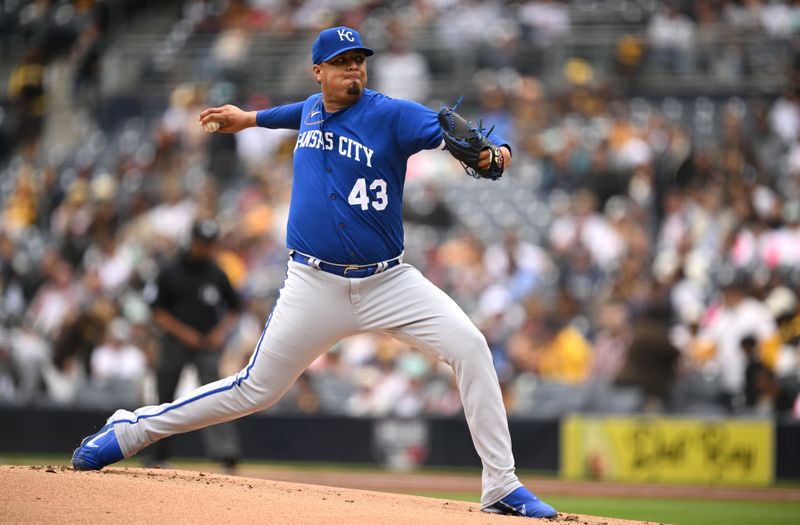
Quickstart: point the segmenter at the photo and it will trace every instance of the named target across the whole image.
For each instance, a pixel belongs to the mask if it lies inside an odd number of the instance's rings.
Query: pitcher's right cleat
[[[543,518],[555,518],[558,514],[554,508],[540,500],[525,487],[519,487],[493,505],[482,509],[483,512],[501,514],[507,514],[524,517]]]
[[[99,470],[108,465],[121,460],[124,456],[116,438],[113,424],[108,423],[97,432],[83,439],[80,446],[73,451],[72,461],[72,465],[75,470]]]

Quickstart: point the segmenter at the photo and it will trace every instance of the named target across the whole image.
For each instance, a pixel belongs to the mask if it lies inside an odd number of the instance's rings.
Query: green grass
[[[800,521],[800,502],[774,502],[662,499],[561,496],[549,496],[544,499],[562,513],[571,513],[683,525],[797,525]],[[477,502],[480,496],[461,493],[415,492],[414,495],[437,498]]]
[[[753,525],[757,524],[784,525],[796,525],[800,519],[800,502],[767,502],[669,499],[554,497],[547,500],[563,512],[567,512],[671,523],[677,525]]]

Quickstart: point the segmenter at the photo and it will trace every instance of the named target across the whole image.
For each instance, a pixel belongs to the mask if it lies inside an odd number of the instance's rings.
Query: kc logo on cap
[[[353,31],[342,28],[337,30],[337,34],[339,35],[340,40],[347,40],[350,42],[354,42],[355,38],[353,36]]]
[[[346,51],[357,49],[364,51],[366,56],[370,56],[374,54],[373,50],[365,47],[362,43],[360,35],[356,30],[343,26],[322,30],[312,46],[312,60],[314,64],[320,64]]]

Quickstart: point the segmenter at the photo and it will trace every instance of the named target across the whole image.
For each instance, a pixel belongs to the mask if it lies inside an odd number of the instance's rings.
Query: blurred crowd
[[[186,247],[188,231],[199,220],[214,219],[221,227],[215,258],[242,299],[242,314],[222,353],[221,374],[233,374],[247,363],[283,281],[287,257],[284,241],[295,132],[251,128],[235,136],[205,133],[195,119],[206,105],[232,102],[255,109],[270,105],[270,95],[253,86],[249,49],[258,34],[313,36],[320,27],[342,23],[362,28],[366,42],[379,50],[369,63],[371,87],[433,105],[444,61],[415,48],[415,41],[436,42],[451,64],[470,51],[479,58],[473,85],[449,87],[466,91],[465,113],[482,117],[513,144],[514,165],[499,183],[471,180],[445,152],[424,152],[409,160],[406,194],[406,258],[465,308],[489,341],[509,413],[514,417],[561,416],[569,411],[800,417],[800,49],[800,2],[731,1],[661,2],[417,0],[389,2],[280,1],[187,1],[167,11],[183,41],[197,34],[212,35],[208,58],[186,67],[170,89],[164,109],[154,118],[131,116],[108,125],[91,110],[103,105],[101,58],[115,46],[113,7],[130,11],[132,19],[157,5],[90,1],[31,1],[0,20],[30,46],[9,76],[4,142],[0,143],[0,321],[0,401],[25,405],[132,407],[155,401],[154,366],[161,348],[151,312],[158,270]],[[272,411],[380,416],[459,415],[462,408],[449,367],[405,344],[374,333],[345,339],[316,361]],[[68,99],[90,121],[71,152],[42,136],[50,114],[48,93],[59,82],[46,74],[53,63],[65,64],[72,73]],[[558,43],[591,14],[602,25],[629,27],[604,62],[566,55]],[[691,75],[729,88],[725,94],[649,95],[640,80],[654,72],[669,80]],[[769,93],[736,87],[744,76],[768,70],[781,76],[780,88]],[[307,70],[310,48],[302,48],[303,59],[270,73],[291,78],[295,67]],[[542,65],[558,61],[559,79],[551,82]],[[191,371],[182,377],[179,392],[198,384]],[[753,37],[745,43],[714,36],[744,33]],[[8,24],[11,14],[26,24]]]

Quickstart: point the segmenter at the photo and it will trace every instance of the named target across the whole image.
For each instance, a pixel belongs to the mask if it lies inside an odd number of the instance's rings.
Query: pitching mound
[[[478,504],[368,491],[184,471],[111,468],[98,472],[77,472],[62,466],[0,466],[0,523],[148,523],[279,523],[284,525],[335,524],[423,524],[448,525],[534,523],[527,519],[481,513]],[[616,525],[646,523],[633,521],[566,514],[560,514],[555,522],[568,522],[573,525]]]

